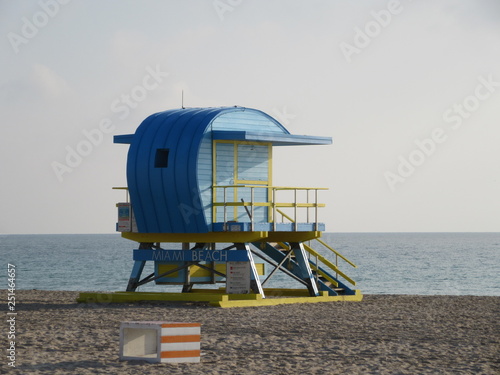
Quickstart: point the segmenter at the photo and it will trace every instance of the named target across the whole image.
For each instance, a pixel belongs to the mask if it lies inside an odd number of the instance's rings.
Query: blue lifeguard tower
[[[179,285],[179,293],[162,293],[171,299],[192,300],[208,300],[220,306],[230,306],[335,300],[361,300],[361,294],[352,288],[356,283],[339,269],[338,260],[356,266],[320,239],[326,225],[319,221],[319,210],[325,205],[319,202],[319,192],[327,189],[308,187],[286,187],[274,186],[272,178],[272,147],[306,145],[327,145],[332,143],[331,137],[292,135],[278,121],[259,110],[241,107],[223,107],[219,108],[185,108],[169,110],[151,115],[143,121],[134,134],[114,136],[114,143],[129,144],[127,163],[127,188],[127,200],[118,204],[118,218],[117,229],[123,237],[139,244],[133,253],[134,264],[125,294],[119,294],[123,300],[141,299],[136,288],[150,282],[162,285]],[[304,285],[303,290],[273,289],[265,288],[265,284],[279,270]],[[225,289],[195,289],[194,285],[225,283]],[[154,273],[142,276],[147,261],[154,262]],[[323,254],[313,249],[310,243],[318,240]],[[324,253],[330,251],[334,259],[330,261]],[[270,267],[264,280],[264,265]],[[266,262],[256,264],[255,257]]]

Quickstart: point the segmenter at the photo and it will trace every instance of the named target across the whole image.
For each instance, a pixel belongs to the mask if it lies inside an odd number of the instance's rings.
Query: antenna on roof
[[[181,92],[181,104],[183,110],[185,108],[183,102],[183,89]]]

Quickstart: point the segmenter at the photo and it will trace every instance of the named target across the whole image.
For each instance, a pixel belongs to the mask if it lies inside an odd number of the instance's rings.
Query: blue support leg
[[[135,261],[134,264],[129,281],[126,291],[135,291],[137,287],[137,284],[139,281],[145,265],[146,261]]]

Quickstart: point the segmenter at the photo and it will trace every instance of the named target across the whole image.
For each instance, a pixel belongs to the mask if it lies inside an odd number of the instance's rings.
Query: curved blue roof
[[[296,136],[292,135],[277,121],[263,112],[243,107],[223,107],[221,108],[205,108],[173,109],[151,115],[144,120],[133,135],[123,135],[115,136],[115,143],[126,143],[130,144],[127,162],[127,180],[138,231],[144,233],[203,233],[211,230],[211,217],[208,221],[204,214],[211,211],[203,207],[201,202],[198,170],[201,144],[214,139],[257,140],[261,137],[262,141],[286,144],[331,144],[331,138]],[[158,150],[164,150],[167,164],[162,166],[157,165]],[[204,158],[210,157],[205,153]]]
[[[211,223],[207,223],[199,202],[200,194],[197,178],[198,151],[205,132],[214,119],[226,113],[235,112],[251,112],[270,120],[284,133],[289,134],[279,123],[261,111],[239,107],[176,109],[153,114],[142,122],[131,139],[127,163],[127,174],[128,186],[139,232],[156,233],[200,233],[207,232]],[[168,149],[168,167],[164,168],[154,167],[157,149]]]

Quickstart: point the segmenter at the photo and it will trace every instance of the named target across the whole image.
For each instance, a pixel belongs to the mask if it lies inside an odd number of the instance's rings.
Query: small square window
[[[169,149],[157,149],[155,157],[155,168],[164,168],[168,167],[168,161]]]

